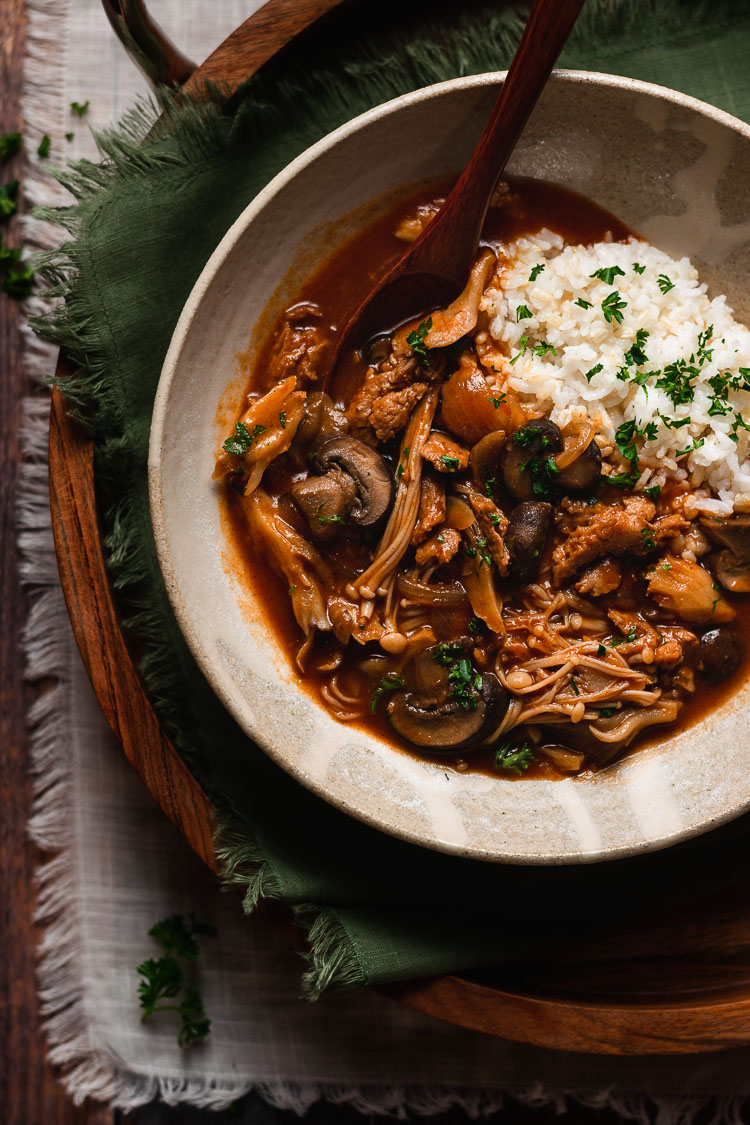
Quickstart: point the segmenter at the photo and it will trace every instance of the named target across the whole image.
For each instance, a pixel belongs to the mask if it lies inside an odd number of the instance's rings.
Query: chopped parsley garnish
[[[20,151],[22,143],[22,136],[20,132],[15,132],[0,136],[0,162],[5,162],[14,156]]]
[[[539,426],[527,425],[518,429],[513,435],[515,443],[523,447],[530,445],[536,435],[541,434],[541,429]]]
[[[603,366],[601,363],[596,365],[591,369],[585,373],[586,380],[590,383],[591,379],[597,374],[603,370]]]
[[[459,467],[459,458],[448,455],[441,455],[439,459],[440,461],[447,471],[456,471]]]
[[[424,341],[433,326],[432,317],[430,316],[419,324],[418,328],[407,335],[406,339],[406,343],[413,353],[417,355],[420,359],[422,366],[429,366],[429,358]]]
[[[647,424],[643,427],[639,427],[635,419],[621,424],[616,431],[615,440],[617,447],[623,458],[628,461],[638,463],[638,451],[634,441],[637,436],[643,437],[647,440],[655,440],[657,433],[657,424],[653,422]]]
[[[372,714],[376,713],[381,699],[384,695],[400,689],[405,686],[405,681],[403,677],[396,673],[388,672],[380,681],[372,693],[370,704],[370,710]]]
[[[572,688],[576,696],[580,695],[579,689],[575,682],[574,678],[571,676],[569,681]]]
[[[625,276],[624,272],[620,267],[615,265],[615,266],[601,268],[590,275],[591,278],[598,278],[608,285],[612,285],[616,276]]]
[[[680,359],[664,367],[656,382],[656,387],[664,390],[674,407],[693,401],[694,395],[693,381],[699,376],[699,369],[684,359]]]
[[[646,267],[638,263],[633,263],[633,270],[640,275],[644,273]]]
[[[469,621],[468,630],[473,637],[478,635],[484,630],[484,623],[478,617],[474,617]]]
[[[639,329],[636,334],[636,338],[634,343],[625,353],[626,364],[630,366],[641,366],[649,360],[644,350],[644,346],[650,334],[645,329]]]
[[[516,314],[516,321],[519,322],[524,319],[528,319],[533,317],[533,314],[525,304],[521,304],[517,307]]]
[[[529,277],[529,281],[531,282],[535,281],[544,270],[545,268],[545,263],[535,265],[532,269]]]
[[[74,101],[70,103],[70,109],[77,117],[83,118],[87,114],[90,104],[89,100],[85,101],[87,102],[81,103]]]
[[[19,248],[4,247],[2,239],[2,235],[0,235],[0,263],[15,261],[19,259],[21,254],[21,249]]]
[[[2,290],[8,295],[17,299],[22,300],[28,297],[33,289],[34,271],[28,266],[23,266],[19,269],[10,268],[7,273],[2,285]]]
[[[730,439],[737,443],[739,437],[738,430],[741,428],[747,431],[750,431],[750,424],[746,423],[741,414],[736,411],[729,435]]]
[[[606,707],[598,709],[599,715],[603,718],[608,718],[614,715],[616,708]]]
[[[662,562],[660,565],[660,568],[668,571],[672,569],[672,565],[666,562]]]
[[[332,523],[345,524],[346,521],[340,516],[336,514],[329,517],[321,515],[322,509],[325,504],[321,503],[318,508],[317,517],[318,521],[322,523]]]
[[[71,142],[74,138],[75,134],[72,132],[67,132],[66,131],[65,136],[66,141]]]
[[[281,411],[279,415],[279,419],[280,423],[282,429],[285,429],[286,423],[286,412]]]
[[[9,218],[17,209],[17,198],[19,183],[16,179],[4,184],[0,185],[0,219]]]
[[[522,336],[519,342],[521,349],[510,361],[510,365],[514,365],[519,358],[524,354],[528,344],[529,338],[528,336]]]
[[[702,447],[705,441],[704,437],[699,439],[693,439],[693,443],[684,449],[675,451],[675,457],[681,457]]]
[[[675,287],[668,276],[664,274],[660,274],[657,278],[657,283],[663,295],[665,294]]]
[[[556,348],[544,341],[541,341],[538,345],[533,348],[533,353],[539,357],[542,357],[550,352],[557,357],[558,353]]]
[[[400,480],[404,472],[404,468],[403,466],[399,464],[396,474],[397,475],[397,479]]]
[[[259,424],[255,426],[252,435],[245,424],[238,421],[235,425],[235,436],[227,439],[223,444],[223,449],[229,453],[241,457],[245,455],[250,449],[255,438],[266,431],[266,427]]]
[[[656,545],[651,527],[642,527],[640,530],[640,534],[643,548],[646,550],[654,550]]]
[[[292,584],[288,589],[287,592],[290,596],[297,588],[296,584]]]
[[[502,743],[495,749],[494,764],[496,769],[520,775],[530,767],[537,759],[527,742],[520,745],[514,745],[510,743]]]
[[[496,477],[491,475],[489,467],[487,463],[483,463],[482,468],[485,480],[484,489],[486,496],[492,500],[494,497],[494,487],[496,483]]]
[[[689,417],[681,419],[672,419],[658,412],[658,416],[664,426],[668,429],[674,430],[682,428],[686,425],[689,425],[691,420]]]
[[[433,656],[433,660],[437,663],[447,666],[453,663],[457,658],[461,656],[464,650],[462,645],[458,642],[445,642],[436,646]]]
[[[450,669],[448,676],[450,687],[449,695],[464,710],[476,710],[477,704],[477,697],[482,688],[482,676],[474,671],[468,658],[464,657],[455,662]]]
[[[661,487],[658,485],[654,485],[644,489],[644,493],[653,500],[658,500],[661,495]]]
[[[598,646],[596,655],[598,657],[602,657],[606,656],[606,649],[603,644],[599,643]]]
[[[588,309],[592,307],[592,303],[587,301],[582,298],[577,298],[574,303],[583,309]]]
[[[607,296],[601,304],[602,311],[606,321],[611,324],[613,320],[618,324],[622,323],[623,317],[622,310],[627,307],[627,302],[621,300],[619,293],[616,289]]]
[[[187,982],[184,970],[178,958],[184,961],[195,961],[200,951],[196,936],[216,936],[215,927],[197,922],[192,913],[186,921],[182,915],[173,915],[154,925],[148,933],[162,946],[164,953],[160,958],[148,958],[136,968],[142,978],[137,988],[143,1023],[156,1013],[162,1011],[176,1011],[181,1020],[176,1042],[182,1047],[204,1040],[209,1033],[212,1021],[206,1016],[199,990]],[[177,1000],[175,1004],[163,1004],[162,1000]]]
[[[487,550],[487,540],[483,537],[477,537],[476,541],[476,548],[480,557],[480,566],[483,564],[490,566],[492,562],[491,557]]]
[[[498,397],[489,397],[488,401],[492,404],[495,409],[498,409],[500,405],[506,401],[507,396],[503,393]]]
[[[45,134],[40,141],[37,150],[37,155],[43,159],[49,157],[51,146],[51,140],[49,134]]]

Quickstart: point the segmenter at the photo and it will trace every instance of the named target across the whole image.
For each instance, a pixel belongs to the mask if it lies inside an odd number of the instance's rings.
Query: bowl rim
[[[311,145],[275,175],[246,206],[221,239],[196,280],[177,321],[161,370],[153,407],[148,454],[148,488],[150,512],[159,565],[174,615],[197,665],[222,704],[259,748],[299,783],[332,806],[383,833],[421,847],[474,860],[530,866],[560,866],[616,860],[666,848],[695,837],[733,820],[750,810],[750,798],[720,815],[703,814],[679,829],[631,843],[606,845],[587,851],[549,851],[518,854],[427,839],[416,830],[384,823],[365,809],[328,792],[323,784],[277,752],[271,741],[264,736],[262,725],[255,732],[240,712],[191,625],[190,615],[181,597],[166,530],[161,481],[161,457],[169,398],[195,313],[238,240],[274,196],[318,158],[366,126],[405,107],[458,90],[501,84],[508,70],[478,73],[425,86],[393,98],[349,120]],[[549,82],[628,90],[692,111],[750,140],[750,125],[733,115],[692,96],[654,83],[601,72],[575,69],[555,69]]]

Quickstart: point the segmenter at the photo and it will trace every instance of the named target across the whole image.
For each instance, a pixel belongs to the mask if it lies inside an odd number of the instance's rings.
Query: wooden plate
[[[656,921],[634,925],[603,942],[557,956],[553,965],[508,969],[475,979],[454,975],[393,986],[382,990],[408,1006],[459,1025],[504,1038],[557,1049],[618,1054],[661,1054],[711,1051],[750,1044],[750,882]],[[105,565],[96,510],[92,443],[67,414],[63,398],[54,392],[50,428],[50,492],[53,529],[63,589],[76,639],[98,700],[125,753],[158,804],[204,862],[217,872],[212,845],[213,807],[163,732],[147,697],[122,632]],[[190,80],[212,77],[236,84],[317,19],[335,8],[340,0],[271,0],[223,43]],[[64,378],[71,371],[65,356],[60,357],[56,374]]]

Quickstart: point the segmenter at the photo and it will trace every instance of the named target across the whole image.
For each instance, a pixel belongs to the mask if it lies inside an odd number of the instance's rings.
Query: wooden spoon
[[[585,0],[535,0],[505,81],[484,130],[465,169],[435,218],[388,272],[375,285],[339,333],[329,372],[333,371],[343,349],[380,331],[390,330],[410,319],[449,302],[463,289],[477,253],[481,231],[491,196],[526,122],[543,89]]]

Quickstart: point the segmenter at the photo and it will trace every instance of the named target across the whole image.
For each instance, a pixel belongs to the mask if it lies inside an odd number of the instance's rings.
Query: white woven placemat
[[[90,1095],[127,1110],[155,1098],[220,1108],[253,1088],[275,1105],[302,1112],[319,1097],[348,1102],[367,1112],[435,1112],[457,1103],[477,1117],[501,1105],[506,1092],[531,1104],[555,1103],[562,1108],[568,1095],[587,1104],[616,1107],[626,1118],[651,1121],[655,1104],[661,1125],[690,1123],[706,1097],[717,1094],[722,1100],[715,1122],[743,1122],[743,1098],[750,1093],[750,1051],[681,1058],[621,1058],[561,1054],[501,1042],[419,1016],[373,993],[330,995],[314,1006],[299,998],[300,960],[263,918],[246,919],[234,894],[223,893],[146,794],[104,722],[78,658],[60,590],[49,521],[46,470],[47,399],[30,400],[27,418],[27,452],[19,515],[25,578],[35,593],[26,636],[30,678],[57,684],[43,694],[32,715],[37,790],[31,835],[56,855],[41,868],[39,916],[45,927],[40,959],[40,996],[52,1059],[63,1066],[64,1081],[77,1102]],[[27,202],[48,202],[60,194],[33,155],[41,135],[50,134],[53,164],[69,156],[96,156],[88,128],[112,124],[146,86],[110,30],[99,0],[30,0],[25,97],[26,151],[32,154],[25,185]],[[205,1044],[187,1051],[177,1047],[173,1022],[160,1016],[149,1025],[139,1023],[136,964],[158,951],[146,931],[162,916],[191,911],[217,928],[218,938],[205,941],[199,964],[200,985],[213,1030]],[[151,10],[189,56],[200,60],[260,3],[253,0],[152,0]],[[55,355],[28,337],[26,359],[32,378],[51,373]],[[26,241],[45,247],[60,233],[27,218]],[[91,103],[84,123],[69,111],[73,100]]]

